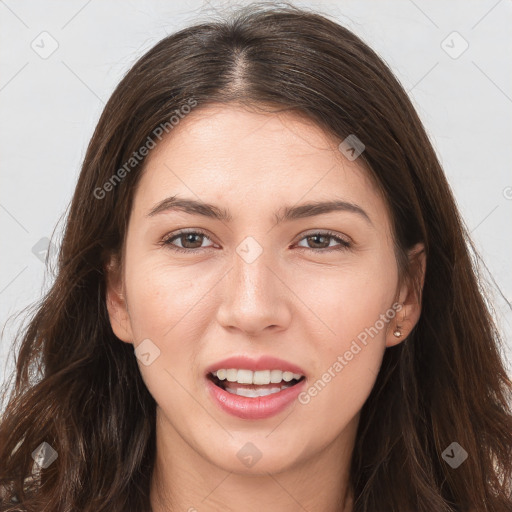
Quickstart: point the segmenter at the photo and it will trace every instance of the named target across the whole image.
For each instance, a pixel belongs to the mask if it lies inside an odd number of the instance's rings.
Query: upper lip
[[[228,369],[232,368],[239,369],[245,369],[254,371],[263,370],[276,370],[289,371],[298,374],[305,375],[304,370],[298,366],[292,363],[276,357],[270,356],[261,356],[258,358],[254,358],[244,355],[240,355],[236,356],[232,356],[214,363],[207,367],[206,372],[208,374],[221,369]]]

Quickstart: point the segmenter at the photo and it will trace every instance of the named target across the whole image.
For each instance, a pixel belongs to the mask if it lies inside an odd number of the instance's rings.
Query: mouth
[[[221,369],[208,373],[207,378],[214,384],[221,389],[231,394],[250,398],[254,398],[266,396],[278,393],[286,389],[294,386],[305,380],[305,376],[301,374],[293,373],[289,371],[273,370],[266,370],[254,371],[243,369],[231,369]]]
[[[295,403],[300,393],[304,391],[309,377],[301,367],[289,361],[268,355],[264,355],[256,358],[245,355],[234,355],[226,359],[214,363],[205,369],[205,379],[209,396],[215,405],[228,414],[246,420],[264,420],[283,412]]]

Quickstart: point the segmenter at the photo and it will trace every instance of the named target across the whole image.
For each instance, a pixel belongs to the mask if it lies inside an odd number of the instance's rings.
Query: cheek
[[[149,390],[155,399],[166,411],[178,414],[190,407],[190,396],[185,390],[195,393],[201,384],[196,378],[200,371],[201,352],[204,347],[205,331],[215,314],[214,305],[210,295],[219,283],[219,272],[214,272],[206,268],[200,273],[192,266],[171,265],[162,254],[138,256],[135,249],[131,254],[131,259],[126,261],[126,292],[129,299],[130,322],[137,343],[149,338],[158,348],[159,354],[149,367],[138,361],[141,374]]]
[[[198,325],[197,316],[208,305],[207,291],[214,287],[216,280],[207,273],[198,275],[197,270],[190,267],[171,266],[160,258],[147,258],[138,264],[134,263],[131,267],[127,265],[127,294],[130,299],[129,307],[132,326],[139,338],[152,337],[167,345],[175,339],[177,334],[185,329],[191,334],[190,328]]]
[[[198,384],[193,377],[197,375],[198,353],[200,352],[203,326],[198,317],[207,318],[204,309],[207,305],[207,297],[204,292],[215,284],[215,280],[211,283],[198,277],[197,272],[190,269],[171,266],[164,262],[147,258],[138,262],[133,258],[130,266],[127,260],[126,291],[130,300],[129,305],[131,325],[138,343],[149,338],[158,348],[159,354],[150,365],[146,366],[139,360],[138,365],[146,386],[157,403],[165,412],[167,418],[172,418],[174,422],[185,422],[184,428],[193,429],[193,425],[188,425],[188,419],[204,413],[191,398],[190,392],[196,394]],[[204,424],[208,423],[209,419],[204,417]],[[183,416],[183,411],[188,411],[188,415]]]
[[[356,263],[322,272],[310,273],[295,273],[294,281],[298,289],[303,291],[301,297],[304,303],[311,308],[309,326],[319,334],[316,344],[320,343],[319,353],[332,354],[344,349],[350,341],[359,337],[364,338],[364,333],[378,322],[377,327],[379,334],[373,337],[383,339],[389,321],[384,324],[379,320],[393,305],[396,290],[397,274],[395,261],[391,258],[387,261],[374,257],[368,257],[364,264]]]
[[[381,259],[363,267],[346,269],[342,272],[338,269],[330,275],[317,280],[304,301],[312,305],[319,318],[310,322],[310,332],[318,332],[315,341],[315,352],[318,357],[314,365],[314,376],[300,403],[312,408],[311,413],[304,420],[315,422],[315,418],[324,418],[326,422],[325,428],[332,428],[333,432],[356,414],[360,410],[373,388],[382,360],[385,349],[385,337],[387,330],[391,328],[394,311],[392,307],[395,295],[397,274],[394,260],[390,258],[385,264]]]

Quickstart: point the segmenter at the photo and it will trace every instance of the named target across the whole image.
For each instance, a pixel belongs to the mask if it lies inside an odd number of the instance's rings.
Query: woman
[[[512,443],[511,385],[500,357],[500,338],[479,288],[468,238],[440,164],[406,93],[380,58],[351,32],[322,16],[292,7],[261,8],[249,5],[226,20],[193,26],[163,39],[133,66],[109,99],[89,145],[67,220],[55,283],[25,331],[17,365],[16,381],[0,426],[0,482],[3,488],[2,511],[34,510],[123,512],[197,510],[396,512],[511,511]],[[42,370],[34,383],[33,368]]]

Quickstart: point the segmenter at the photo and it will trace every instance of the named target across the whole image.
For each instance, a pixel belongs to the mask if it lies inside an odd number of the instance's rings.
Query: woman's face
[[[353,443],[359,413],[374,384],[386,347],[401,341],[392,334],[406,309],[398,310],[410,292],[399,284],[388,209],[359,161],[346,158],[337,147],[341,141],[332,139],[315,125],[292,114],[261,114],[226,105],[193,110],[149,155],[135,196],[124,247],[124,271],[121,280],[110,279],[108,298],[112,326],[118,338],[134,344],[142,377],[157,403],[160,433],[173,441],[179,439],[196,456],[226,470],[240,472],[275,472],[304,463],[333,443],[340,449]],[[267,382],[270,377],[281,382],[251,385],[224,380],[214,385],[209,372],[223,369],[218,376]],[[281,392],[289,375],[279,373],[279,369],[306,376],[301,381]],[[173,208],[170,199],[199,203],[194,208]],[[341,202],[336,210],[304,206],[322,202]],[[240,361],[221,362],[239,355]],[[415,312],[406,310],[412,321]]]

